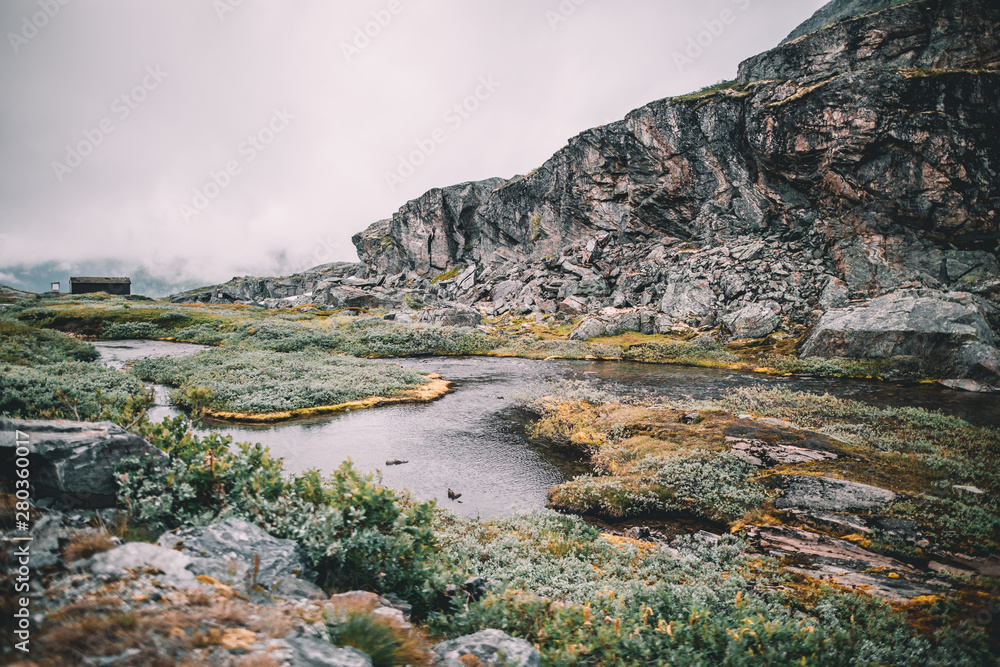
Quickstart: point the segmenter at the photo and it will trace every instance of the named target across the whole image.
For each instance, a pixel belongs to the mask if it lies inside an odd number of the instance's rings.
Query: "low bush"
[[[669,342],[653,342],[630,346],[624,351],[623,358],[627,360],[648,363],[661,363],[692,366],[714,366],[738,363],[740,358],[719,345],[704,346],[682,341],[671,341]]]
[[[143,384],[135,377],[96,364],[76,361],[65,361],[35,366],[0,364],[0,414],[27,419],[95,419],[108,406],[122,405],[130,398],[144,392]]]
[[[276,352],[238,347],[210,349],[187,357],[146,359],[135,362],[131,371],[137,378],[178,388],[171,396],[175,402],[190,409],[200,407],[192,401],[202,387],[211,391],[206,406],[215,411],[259,414],[338,404],[373,396],[390,396],[426,383],[427,379],[418,373],[392,364],[344,357],[312,349],[296,352]]]
[[[439,526],[442,543],[456,564],[463,564],[469,574],[497,581],[494,592],[479,601],[458,605],[453,613],[432,615],[431,630],[446,636],[456,636],[494,627],[531,642],[541,650],[543,665],[731,665],[792,664],[972,665],[996,663],[986,647],[982,630],[961,622],[923,634],[907,624],[907,618],[877,599],[802,582],[782,572],[775,561],[746,554],[744,544],[727,535],[716,545],[688,538],[677,543],[678,553],[673,557],[656,545],[601,535],[578,520],[545,513],[476,522],[454,519]]]
[[[169,336],[170,332],[151,322],[125,322],[121,323],[113,323],[105,325],[102,330],[101,334],[103,338],[111,340],[152,339],[164,338]]]
[[[431,664],[431,653],[426,645],[412,628],[403,628],[397,627],[387,620],[378,618],[368,612],[360,610],[354,610],[343,613],[328,614],[326,620],[327,640],[335,646],[347,646],[356,648],[368,655],[372,662],[373,667],[400,667],[407,665],[418,667]]]
[[[99,353],[92,345],[75,339],[61,332],[39,329],[8,318],[0,317],[0,363],[27,366],[68,361],[77,361],[90,362],[99,358]]]
[[[116,466],[119,505],[137,524],[165,530],[183,525],[206,525],[232,515],[257,524],[276,537],[295,540],[307,552],[320,575],[321,585],[342,590],[366,589],[381,593],[393,592],[423,610],[445,584],[445,574],[437,554],[432,526],[434,503],[414,503],[375,483],[372,476],[359,473],[349,461],[327,478],[314,471],[288,477],[282,473],[282,460],[273,458],[265,447],[243,443],[233,445],[232,439],[213,433],[198,437],[183,418],[173,418],[157,424],[141,423],[135,427],[139,434],[171,456],[170,463],[161,466],[147,458],[129,457]]]
[[[553,488],[549,497],[556,506],[578,512],[615,517],[623,517],[676,512],[686,512],[717,522],[731,522],[768,499],[760,484],[750,481],[758,470],[745,458],[725,452],[707,452],[697,451],[667,457],[657,456],[645,457],[633,463],[626,463],[612,476],[582,476]]]

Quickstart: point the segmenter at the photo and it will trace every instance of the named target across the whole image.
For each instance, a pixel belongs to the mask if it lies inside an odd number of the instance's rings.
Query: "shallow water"
[[[119,341],[101,341],[93,343],[100,353],[101,362],[110,367],[123,370],[132,362],[142,358],[179,357],[188,356],[209,348],[202,345],[145,340],[123,340]],[[156,405],[149,410],[150,419],[157,422],[167,417],[172,417],[183,414],[181,410],[171,405],[169,399],[170,388],[160,385],[154,385]]]
[[[470,516],[487,516],[545,506],[547,489],[581,472],[583,466],[559,453],[529,443],[523,435],[523,416],[516,408],[518,397],[540,393],[552,380],[586,380],[604,389],[646,393],[666,400],[687,397],[697,400],[716,398],[731,387],[766,386],[849,397],[876,405],[908,405],[937,409],[982,425],[1000,426],[1000,396],[957,392],[936,386],[904,385],[834,379],[780,378],[709,369],[616,362],[433,357],[392,361],[427,373],[438,373],[455,383],[455,392],[431,404],[394,406],[269,426],[237,426],[214,423],[211,428],[233,436],[236,441],[261,442],[283,459],[289,472],[317,468],[328,473],[350,458],[361,471],[379,472],[384,485],[400,490],[406,489],[419,499],[436,498],[440,505]],[[181,356],[199,351],[201,346],[145,341],[118,341],[98,344],[104,362],[119,367],[134,359],[153,356]],[[155,420],[177,411],[160,404]],[[462,494],[459,502],[447,499],[448,488]],[[166,403],[165,387],[158,389],[158,403]],[[409,461],[404,465],[386,466],[389,459]]]

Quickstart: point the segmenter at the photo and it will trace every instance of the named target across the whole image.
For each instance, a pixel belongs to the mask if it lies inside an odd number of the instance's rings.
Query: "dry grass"
[[[15,525],[17,509],[16,508],[17,498],[12,494],[0,493],[0,530],[12,530]],[[32,507],[29,510],[29,519],[32,524],[38,520],[42,515]]]
[[[297,619],[290,611],[227,600],[206,603],[204,591],[193,591],[162,599],[157,607],[123,612],[128,598],[135,603],[145,596],[124,587],[120,595],[105,595],[82,599],[66,604],[48,616],[33,646],[39,667],[59,667],[82,664],[84,657],[120,655],[126,649],[139,649],[137,655],[114,664],[130,666],[163,665],[228,665],[252,667],[268,667],[279,664],[274,658],[264,655],[239,656],[230,652],[248,649],[255,642],[286,636],[293,628]],[[219,654],[230,656],[219,662]]]
[[[90,558],[96,554],[109,551],[114,548],[115,544],[107,532],[100,530],[87,530],[73,533],[62,549],[63,560],[69,564],[77,560]]]
[[[332,642],[337,645],[357,648],[370,656],[375,667],[390,667],[408,665],[419,667],[431,665],[433,657],[425,637],[417,630],[407,624],[398,624],[387,618],[374,615],[373,595],[362,594],[350,597],[342,596],[340,600],[335,599],[335,612],[326,619]]]

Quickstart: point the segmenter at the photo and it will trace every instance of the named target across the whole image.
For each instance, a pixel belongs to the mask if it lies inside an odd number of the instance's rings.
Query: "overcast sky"
[[[823,4],[823,0],[189,0],[1,0],[0,21],[0,282],[40,290],[29,267],[47,265],[56,281],[103,262],[177,284],[222,282],[236,275],[277,275],[332,261],[358,260],[349,237],[431,188],[496,176],[509,177],[534,170],[578,132],[612,121],[649,102],[734,77],[739,61],[772,47]]]

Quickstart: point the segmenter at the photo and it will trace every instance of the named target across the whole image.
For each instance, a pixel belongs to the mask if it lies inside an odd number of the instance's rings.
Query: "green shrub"
[[[169,332],[162,329],[156,324],[149,322],[124,322],[120,323],[113,323],[105,325],[102,330],[102,337],[106,339],[113,340],[146,339],[157,339],[169,336]]]
[[[629,346],[623,353],[623,359],[647,363],[663,363],[694,366],[713,366],[722,363],[735,363],[740,361],[739,357],[717,345],[705,347],[682,341],[672,341],[668,342],[652,342]]]
[[[139,434],[171,456],[170,463],[161,466],[147,458],[129,457],[116,466],[119,505],[140,524],[165,530],[186,524],[205,525],[231,515],[253,522],[276,537],[295,540],[310,556],[324,586],[337,589],[366,589],[382,593],[393,592],[421,608],[444,586],[444,573],[438,558],[432,524],[434,503],[412,503],[373,481],[373,476],[359,473],[349,461],[325,479],[316,470],[289,477],[282,474],[282,460],[271,457],[267,449],[258,444],[232,443],[232,438],[213,433],[201,437],[193,433],[184,418],[174,418],[155,424],[143,423],[136,427]]]
[[[68,361],[94,361],[99,358],[99,352],[92,345],[75,339],[63,333],[35,328],[14,320],[0,317],[0,362],[19,365],[35,365]]]
[[[426,383],[427,379],[416,372],[391,364],[343,357],[313,349],[285,353],[243,348],[226,347],[207,350],[187,357],[147,359],[134,362],[130,372],[142,379],[179,388],[171,398],[187,408],[208,407],[214,410],[258,414],[338,404],[372,396],[390,396]],[[196,407],[192,397],[201,389],[208,389],[211,393],[206,402]]]
[[[143,384],[136,378],[112,369],[95,364],[75,361],[66,361],[33,367],[18,365],[0,364],[0,414],[29,419],[47,418],[80,419],[95,419],[107,405],[123,405],[129,398],[140,394],[143,390]]]
[[[453,560],[470,574],[498,581],[495,591],[478,602],[459,601],[452,614],[433,614],[429,625],[434,632],[451,638],[493,627],[530,641],[541,651],[543,665],[716,665],[805,664],[834,665],[977,665],[997,664],[988,652],[982,630],[960,621],[924,634],[908,625],[905,617],[880,600],[829,588],[815,588],[801,592],[775,561],[747,554],[743,543],[727,535],[716,545],[689,538],[679,540],[676,556],[651,545],[643,547],[615,538],[604,538],[577,519],[543,514],[474,521],[452,519],[439,525],[440,538]]]
[[[718,522],[731,522],[768,499],[760,484],[750,481],[757,471],[746,458],[726,452],[711,452],[697,451],[668,457],[651,456],[638,461],[630,474],[621,476],[582,476],[553,488],[551,497],[559,506],[577,511],[617,517],[684,511]]]
[[[326,620],[327,639],[335,646],[347,646],[357,648],[369,656],[374,667],[394,667],[406,665],[423,665],[428,663],[429,651],[413,630],[395,627],[389,622],[364,611],[350,611],[334,615],[328,614]]]

